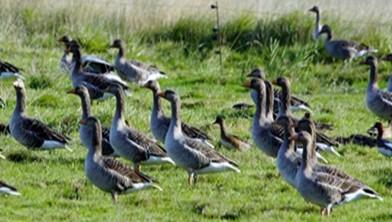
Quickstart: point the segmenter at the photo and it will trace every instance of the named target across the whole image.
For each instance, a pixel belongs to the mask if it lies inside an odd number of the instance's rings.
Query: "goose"
[[[222,145],[230,149],[233,149],[241,151],[245,151],[251,148],[251,145],[245,141],[238,137],[234,135],[230,134],[228,134],[225,126],[223,116],[219,115],[218,115],[213,123],[214,124],[218,124],[220,128],[220,141]]]
[[[113,78],[113,76],[105,75],[98,75],[91,73],[83,71],[81,61],[81,56],[80,47],[75,41],[69,44],[68,50],[73,53],[73,58],[75,62],[75,66],[72,72],[72,83],[73,87],[81,86],[82,85],[86,87],[89,91],[90,98],[93,100],[101,100],[106,99],[112,95],[104,91],[109,85],[120,84],[127,94],[128,87],[126,83],[119,78]]]
[[[74,94],[80,97],[82,110],[82,114],[81,119],[85,120],[89,117],[91,116],[91,110],[90,99],[87,88],[83,86],[78,86],[80,87],[76,87],[73,89],[68,91],[67,93],[72,94]],[[110,129],[106,128],[102,128],[102,137],[101,135],[102,141],[102,155],[107,156],[117,156],[112,147],[110,144],[110,140],[109,137],[110,133]],[[89,137],[89,131],[88,133],[89,128],[84,125],[81,125],[79,129],[80,141],[81,139],[82,144],[86,146],[87,147],[91,139]]]
[[[392,73],[389,77],[388,81],[387,90],[387,91],[392,93]],[[392,54],[387,54],[386,56],[382,57],[383,62],[384,61],[388,61],[391,62],[392,60]]]
[[[162,147],[155,141],[144,135],[125,123],[124,118],[124,110],[125,106],[124,95],[123,91],[120,85],[111,85],[105,90],[115,95],[116,101],[116,108],[114,116],[112,120],[112,125],[110,131],[110,142],[113,148],[118,155],[131,161],[134,163],[134,168],[138,173],[140,170],[140,163],[151,164],[157,164],[170,163],[174,165],[173,160],[167,156],[166,150]]]
[[[360,57],[366,54],[374,52],[377,52],[377,50],[373,49],[368,46],[364,44],[346,40],[332,40],[333,37],[331,28],[327,25],[323,25],[319,35],[326,33],[327,37],[324,46],[325,49],[328,54],[333,57],[337,59],[347,60],[351,61],[353,59],[357,57]]]
[[[22,69],[21,69],[10,63],[2,60],[0,60],[0,79],[6,79],[11,78],[24,79],[24,78],[21,74]]]
[[[162,188],[155,184],[150,177],[140,172],[133,170],[119,161],[110,157],[102,156],[102,149],[101,145],[102,137],[101,126],[100,121],[96,118],[91,116],[86,119],[79,120],[81,124],[88,128],[87,132],[87,136],[91,141],[87,142],[88,152],[84,165],[85,174],[90,182],[103,191],[111,193],[113,202],[116,202],[119,194],[125,194],[148,188],[155,188],[162,191]]]
[[[114,66],[108,62],[96,56],[92,55],[86,55],[81,57],[81,61],[83,69],[83,71],[96,74],[105,74],[114,71]],[[65,35],[58,40],[58,41],[64,44],[65,48],[64,53],[60,60],[60,68],[67,73],[72,74],[72,71],[75,65],[75,61],[73,61],[72,57],[68,51],[67,50],[67,49],[73,40],[69,36]]]
[[[292,96],[290,100],[291,107],[289,108],[294,112],[303,110],[308,112],[312,112],[310,105],[305,101],[295,96]],[[266,81],[265,72],[258,68],[254,68],[247,76],[249,78],[258,78]],[[278,105],[280,102],[280,97],[281,91],[277,89],[274,89],[275,106],[274,109],[276,112],[278,109]],[[250,93],[254,95],[252,95],[252,98],[255,97],[254,91]]]
[[[301,131],[290,138],[303,145],[305,149],[304,150],[301,163],[295,179],[298,192],[300,193],[305,200],[321,207],[321,215],[330,215],[332,208],[338,205],[344,204],[363,197],[374,198],[381,200],[384,200],[379,194],[369,187],[356,182],[356,181],[344,179],[330,174],[314,170],[317,160],[315,155],[315,151],[312,140],[313,140],[312,135],[305,131]]]
[[[144,86],[152,91],[153,95],[153,104],[151,116],[150,121],[150,126],[152,133],[156,139],[163,143],[164,143],[165,137],[169,128],[170,124],[170,118],[166,117],[163,111],[161,104],[161,100],[158,94],[160,91],[160,87],[158,82],[154,80],[149,80]],[[213,148],[215,147],[209,142],[210,138],[206,133],[199,129],[182,122],[182,128],[185,135],[190,138],[197,139]]]
[[[383,133],[384,131],[383,126],[381,122],[377,122],[374,124],[374,128],[376,128],[378,132],[377,137],[377,147],[379,152],[385,156],[390,157],[392,156],[392,142],[387,140],[383,139]]]
[[[314,31],[312,32],[312,36],[314,40],[317,40],[319,38],[320,32],[322,28],[322,25],[320,23],[320,11],[318,7],[319,6],[313,6],[309,11],[314,13],[316,14],[315,27]]]
[[[67,146],[70,140],[67,136],[57,132],[52,129],[39,120],[31,118],[26,115],[25,108],[26,92],[24,84],[22,80],[18,80],[13,83],[16,93],[16,105],[11,119],[9,125],[10,132],[11,136],[15,138],[18,142],[28,148],[36,149],[51,150],[60,148],[64,148],[71,151]]]
[[[119,49],[118,54],[115,60],[115,67],[118,73],[121,77],[127,81],[133,82],[137,84],[142,86],[146,84],[150,80],[157,80],[161,78],[167,78],[166,73],[161,71],[156,67],[152,65],[144,64],[140,62],[132,60],[128,61],[125,57],[125,50],[123,40],[117,39],[113,41],[110,47]]]
[[[171,119],[170,126],[165,139],[165,147],[167,150],[168,154],[176,164],[188,172],[188,181],[189,185],[193,185],[196,183],[198,174],[211,173],[216,173],[226,171],[234,171],[240,174],[240,170],[235,162],[229,159],[207,145],[198,141],[199,140],[192,139],[185,136],[182,131],[180,115],[180,109],[181,103],[180,98],[175,91],[169,90],[158,93],[159,96],[164,98],[170,102],[171,106]]]
[[[21,195],[16,188],[8,184],[3,181],[0,180],[0,193],[6,194],[14,196],[19,196]]]
[[[344,137],[337,137],[336,140],[337,141],[341,144],[354,144],[362,146],[366,146],[371,148],[377,146],[377,139],[366,135],[358,134],[351,134],[350,136]]]

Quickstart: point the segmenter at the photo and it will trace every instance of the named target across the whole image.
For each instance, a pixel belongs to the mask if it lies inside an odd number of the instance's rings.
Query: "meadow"
[[[311,34],[314,16],[306,11],[315,3],[305,0],[293,5],[290,1],[267,2],[251,1],[219,1],[222,6],[223,73],[220,72],[218,56],[214,53],[217,47],[213,37],[214,14],[209,8],[210,1],[115,1],[111,3],[103,0],[97,1],[3,0],[0,9],[0,57],[24,69],[25,82],[27,87],[27,112],[72,137],[71,152],[60,150],[51,152],[29,151],[9,136],[0,136],[0,148],[8,160],[0,160],[0,178],[19,188],[22,197],[0,196],[0,221],[221,221],[320,221],[319,208],[305,202],[297,192],[279,177],[274,160],[261,153],[254,145],[248,152],[239,153],[218,146],[219,129],[211,124],[219,113],[225,115],[229,131],[251,141],[250,132],[253,110],[237,111],[230,107],[237,102],[251,103],[248,90],[242,87],[249,70],[260,66],[271,80],[283,75],[290,78],[294,94],[302,97],[311,103],[315,119],[333,124],[335,129],[327,134],[334,136],[347,136],[353,133],[363,133],[378,120],[365,106],[364,99],[369,72],[368,67],[359,65],[360,59],[347,63],[330,59],[324,52],[322,42],[312,41]],[[65,33],[79,40],[85,53],[98,55],[112,62],[117,52],[107,47],[114,38],[122,38],[126,43],[126,57],[155,64],[170,76],[160,82],[162,89],[175,89],[182,97],[182,119],[207,131],[213,138],[218,150],[239,163],[242,174],[228,173],[200,176],[196,187],[188,187],[186,171],[169,165],[143,167],[143,171],[157,179],[164,191],[146,190],[121,197],[115,206],[110,197],[94,187],[84,176],[83,165],[86,150],[79,142],[78,123],[81,111],[79,98],[65,93],[71,88],[70,77],[59,69],[59,62],[64,47],[56,41]],[[367,183],[384,197],[384,201],[364,200],[338,207],[326,221],[392,221],[392,162],[374,149],[352,145],[345,145],[338,148],[343,157],[325,154],[330,163]],[[390,53],[392,44],[392,25],[381,18],[391,7],[384,1],[373,1],[369,5],[364,1],[345,1],[339,10],[331,6],[339,1],[324,3],[327,10],[321,21],[331,25],[336,37],[360,41],[379,49],[378,55]],[[136,128],[153,137],[148,127],[153,97],[149,90],[131,85],[132,95],[126,98],[126,119]],[[8,122],[15,104],[15,93],[11,80],[0,81],[0,95],[8,105],[0,111],[0,123]],[[93,114],[109,127],[114,112],[115,100],[111,99],[93,105]],[[379,62],[379,85],[384,88],[392,66],[384,62]],[[349,15],[342,13],[354,3],[359,2]],[[164,102],[166,114],[170,115],[169,104]]]

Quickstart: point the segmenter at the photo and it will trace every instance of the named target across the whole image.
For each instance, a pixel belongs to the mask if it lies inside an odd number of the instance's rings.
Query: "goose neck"
[[[114,119],[117,120],[121,120],[123,119],[124,107],[124,95],[122,90],[121,89],[117,89],[115,93],[116,103],[116,109]]]
[[[23,113],[25,110],[25,105],[26,107],[25,101],[26,93],[24,88],[23,88],[16,90],[16,104],[15,111],[19,113]]]

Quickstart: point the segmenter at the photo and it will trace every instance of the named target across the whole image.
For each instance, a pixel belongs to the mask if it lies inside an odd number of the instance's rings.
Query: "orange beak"
[[[165,98],[165,93],[163,92],[159,92],[157,95],[160,97]]]
[[[86,123],[86,120],[83,120],[83,119],[79,121],[79,124],[84,125],[86,125],[87,121]]]

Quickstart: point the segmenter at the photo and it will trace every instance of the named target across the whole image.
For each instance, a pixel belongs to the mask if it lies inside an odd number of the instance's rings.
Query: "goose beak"
[[[83,119],[79,121],[79,124],[84,125],[86,125],[87,121],[86,123],[86,120],[83,120]]]
[[[160,97],[165,98],[165,93],[163,92],[159,92],[157,95]]]
[[[243,87],[247,88],[251,88],[251,82],[250,81],[246,81],[243,85]]]
[[[76,93],[75,89],[70,89],[72,90],[68,90],[67,93],[68,94],[76,94]]]

